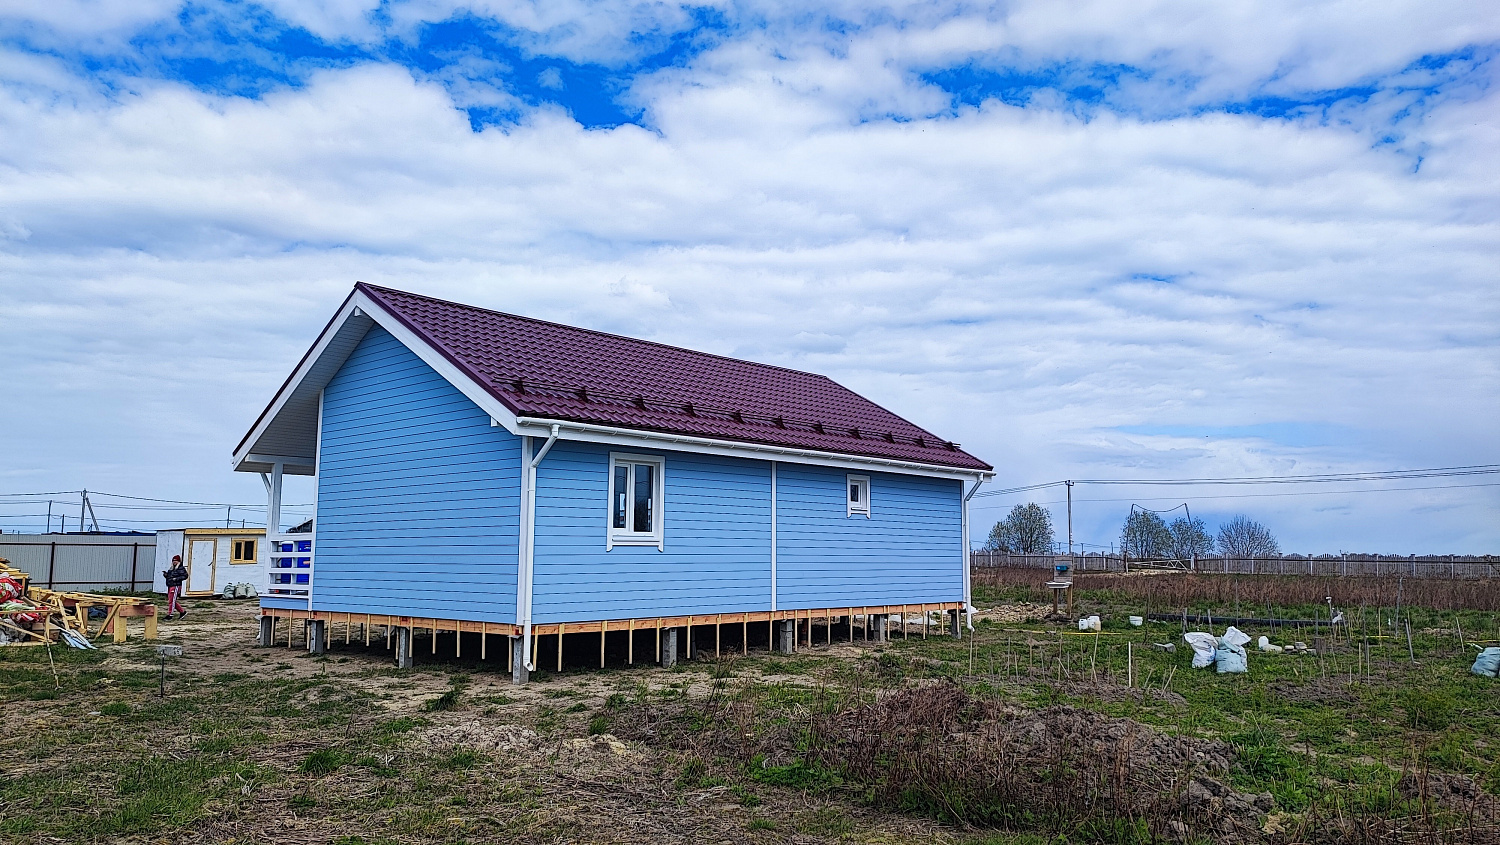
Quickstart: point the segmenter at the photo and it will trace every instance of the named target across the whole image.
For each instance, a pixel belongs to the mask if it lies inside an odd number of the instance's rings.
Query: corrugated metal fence
[[[0,534],[0,556],[10,560],[12,566],[30,574],[34,584],[56,589],[81,591],[107,589],[149,590],[153,582],[156,540],[155,534],[114,535],[106,534]]]
[[[1214,574],[1349,576],[1400,576],[1418,578],[1476,579],[1500,576],[1500,557],[1465,555],[1394,556],[1359,554],[1309,556],[1291,555],[1267,558],[1230,558],[1215,556],[1201,557],[1189,561],[1132,559],[1117,555],[1094,554],[1060,555],[1013,555],[1001,552],[975,551],[971,555],[973,567],[1024,567],[1049,569],[1057,565],[1070,565],[1075,572],[1123,572],[1145,569],[1191,571]]]

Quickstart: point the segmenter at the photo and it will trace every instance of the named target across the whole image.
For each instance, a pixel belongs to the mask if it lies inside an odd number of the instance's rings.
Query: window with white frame
[[[870,477],[864,476],[848,475],[847,480],[847,512],[848,516],[862,515],[869,519],[871,513],[870,506]]]
[[[654,545],[660,548],[664,545],[663,519],[664,461],[661,457],[611,452],[609,472],[609,527],[607,537],[607,549],[617,545]]]

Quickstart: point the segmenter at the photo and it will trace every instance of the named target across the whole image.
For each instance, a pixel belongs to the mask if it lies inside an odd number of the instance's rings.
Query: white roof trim
[[[270,406],[233,456],[232,465],[236,471],[266,471],[264,450],[256,448],[292,398],[316,370],[329,351],[330,344],[351,321],[363,321],[383,328],[494,419],[513,433],[518,431],[515,414],[476,383],[436,349],[415,335],[410,329],[361,291],[356,290],[325,329],[294,373],[277,394]],[[308,442],[296,451],[309,455],[316,454],[316,442]],[[311,474],[313,469],[310,460],[304,472],[291,474]],[[323,385],[312,385],[321,390]]]
[[[520,417],[518,433],[546,437],[553,425],[560,426],[559,438],[641,448],[672,449],[764,461],[771,460],[867,471],[883,471],[938,477],[965,479],[994,477],[995,471],[972,469],[822,451],[614,427],[546,418]]]

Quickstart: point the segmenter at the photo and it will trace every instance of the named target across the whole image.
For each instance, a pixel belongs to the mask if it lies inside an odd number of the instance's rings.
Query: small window
[[[255,563],[257,559],[257,541],[253,539],[240,539],[232,541],[232,549],[231,564],[242,564]]]
[[[847,516],[862,515],[869,519],[871,513],[870,506],[870,479],[866,476],[860,476],[848,475],[847,480]]]
[[[619,453],[612,453],[610,457],[609,500],[610,519],[606,547],[611,548],[616,545],[655,545],[662,549],[664,543],[663,520],[664,461],[660,457]]]

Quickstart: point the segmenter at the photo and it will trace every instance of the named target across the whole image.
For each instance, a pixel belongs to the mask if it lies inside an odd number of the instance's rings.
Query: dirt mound
[[[529,750],[536,747],[539,741],[537,733],[527,728],[510,724],[496,724],[475,720],[471,720],[453,724],[433,726],[416,735],[418,740],[440,748],[458,748],[482,751],[511,752]]]

